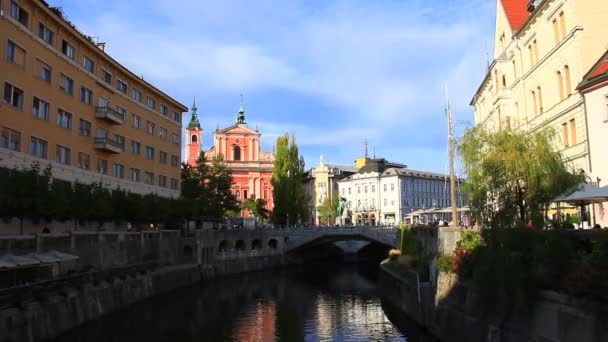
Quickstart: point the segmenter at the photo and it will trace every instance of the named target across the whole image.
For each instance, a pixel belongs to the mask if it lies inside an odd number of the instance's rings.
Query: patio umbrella
[[[608,201],[608,186],[600,187],[595,186],[588,184],[583,184],[580,188],[573,192],[569,194],[558,197],[553,201],[558,202],[564,202],[581,204],[590,203],[596,203]]]

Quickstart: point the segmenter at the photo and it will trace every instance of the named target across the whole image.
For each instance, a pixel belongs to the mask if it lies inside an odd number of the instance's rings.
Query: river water
[[[389,341],[438,342],[423,332],[412,322],[378,297],[375,282],[375,270],[378,266],[313,264],[305,266],[293,266],[288,270],[277,270],[253,273],[211,280],[202,285],[176,291],[139,303],[84,325],[59,337],[57,341],[67,342],[78,341],[94,342],[125,341],[132,342],[243,341]]]

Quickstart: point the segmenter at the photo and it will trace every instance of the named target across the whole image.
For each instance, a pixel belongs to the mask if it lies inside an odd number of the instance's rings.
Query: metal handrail
[[[110,107],[96,107],[96,113],[105,114],[110,114],[118,117],[122,120],[124,121],[125,119],[125,115],[115,110]]]
[[[95,144],[108,144],[121,149],[124,149],[124,143],[121,143],[107,137],[95,137],[94,140]]]

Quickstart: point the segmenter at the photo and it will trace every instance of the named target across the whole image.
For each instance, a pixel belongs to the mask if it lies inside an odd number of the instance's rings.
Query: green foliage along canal
[[[154,342],[159,341],[319,341],[393,341],[428,342],[436,340],[420,331],[418,327],[379,298],[376,291],[374,271],[378,265],[325,265],[313,264],[305,266],[295,266],[290,269],[253,273],[206,281],[203,285],[181,290],[140,303],[75,329],[55,340],[64,342],[79,341],[95,342],[128,341]]]

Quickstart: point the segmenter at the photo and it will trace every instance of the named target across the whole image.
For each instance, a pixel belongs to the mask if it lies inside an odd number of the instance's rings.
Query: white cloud
[[[287,108],[284,115],[262,125],[265,139],[272,139],[286,130],[295,132],[300,145],[320,148],[339,141],[360,141],[364,136],[376,140],[381,149],[396,154],[392,159],[404,158],[409,147],[389,148],[388,144],[400,143],[396,137],[405,127],[425,123],[430,131],[443,130],[443,121],[423,119],[430,114],[442,119],[441,113],[444,102],[444,82],[450,82],[452,102],[463,119],[470,119],[468,102],[483,75],[483,36],[490,36],[489,25],[493,19],[493,5],[483,0],[463,0],[389,2],[344,0],[320,2],[263,0],[255,1],[224,0],[220,2],[187,0],[181,1],[156,0],[148,3],[146,9],[142,3],[106,2],[99,15],[91,21],[89,17],[74,22],[92,35],[100,36],[109,43],[107,51],[138,74],[158,85],[168,93],[184,94],[189,104],[191,96],[205,94],[210,102],[218,95],[277,91],[296,93],[335,109],[333,113],[311,113],[310,122],[302,123],[302,119],[291,117]],[[357,144],[346,153],[361,149]],[[441,145],[439,141],[428,141],[435,146]],[[120,11],[111,9],[120,5]]]

